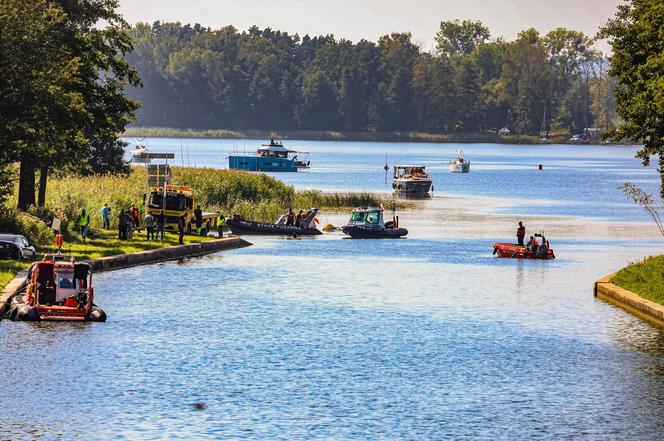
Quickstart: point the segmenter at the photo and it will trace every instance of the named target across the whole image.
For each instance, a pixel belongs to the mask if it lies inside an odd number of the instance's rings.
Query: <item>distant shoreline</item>
[[[442,134],[406,131],[402,132],[348,132],[326,131],[302,131],[228,130],[224,129],[206,130],[179,129],[163,127],[128,127],[122,135],[126,137],[152,137],[218,139],[267,139],[273,136],[279,139],[314,140],[327,141],[355,141],[378,142],[409,142],[432,143],[484,143],[507,144],[569,144],[569,133],[559,133],[552,137],[545,143],[541,142],[537,136],[525,135],[513,135],[501,136],[496,133],[485,132],[481,133],[458,133]]]

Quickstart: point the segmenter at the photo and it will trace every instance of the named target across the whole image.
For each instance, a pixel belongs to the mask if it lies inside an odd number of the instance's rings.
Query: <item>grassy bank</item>
[[[540,144],[539,137],[526,135],[515,135],[501,136],[496,133],[484,132],[458,133],[433,133],[406,131],[402,132],[348,132],[326,131],[276,131],[244,130],[240,131],[219,129],[220,130],[203,130],[181,129],[162,127],[128,127],[123,136],[130,137],[158,137],[191,138],[242,139],[267,139],[271,136],[281,139],[316,140],[348,141],[387,142],[416,142],[439,143],[498,143],[521,144]],[[549,139],[548,143],[567,143],[570,137],[568,132],[556,133]]]
[[[100,230],[101,237],[96,239],[83,242],[75,235],[71,235],[70,239],[65,241],[62,252],[73,256],[77,259],[83,260],[137,252],[177,245],[179,240],[175,234],[166,234],[165,239],[156,241],[148,241],[143,234],[135,233],[131,241],[120,241],[117,237],[117,232]],[[29,267],[30,263],[7,260],[1,260],[0,265],[0,290],[13,279],[18,271]],[[39,259],[44,254],[57,251],[49,243],[37,244]],[[185,243],[194,243],[206,240],[203,236],[185,236]]]
[[[637,294],[642,297],[660,304],[664,305],[664,255],[660,255],[647,258],[640,262],[633,263],[619,271],[611,280],[612,283]]]

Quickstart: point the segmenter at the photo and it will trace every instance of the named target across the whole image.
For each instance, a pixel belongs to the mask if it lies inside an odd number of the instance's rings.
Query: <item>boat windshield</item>
[[[369,212],[367,215],[367,219],[366,221],[371,224],[378,224],[379,222],[380,217],[379,213],[375,212]]]
[[[358,222],[362,221],[362,222],[366,220],[367,214],[367,212],[353,212],[351,217],[351,221]]]

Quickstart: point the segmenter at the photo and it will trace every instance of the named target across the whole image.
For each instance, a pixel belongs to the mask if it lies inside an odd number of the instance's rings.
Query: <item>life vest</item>
[[[82,227],[88,226],[90,222],[90,219],[89,214],[85,213],[87,214],[81,216],[79,221],[79,225]]]

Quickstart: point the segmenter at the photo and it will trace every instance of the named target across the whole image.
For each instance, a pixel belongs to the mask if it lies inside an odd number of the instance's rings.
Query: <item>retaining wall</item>
[[[229,237],[220,239],[143,251],[141,252],[117,255],[84,261],[90,264],[95,272],[107,271],[141,265],[150,264],[182,258],[199,256],[229,249],[241,248],[252,244],[238,237]],[[7,284],[0,295],[0,321],[5,314],[7,305],[10,299],[27,285],[28,270],[21,270],[11,282]]]
[[[610,280],[614,277],[615,272],[596,281],[594,291],[595,296],[601,299],[609,302],[625,310],[630,313],[643,319],[660,328],[664,328],[664,306],[641,297],[637,294],[611,283]]]

